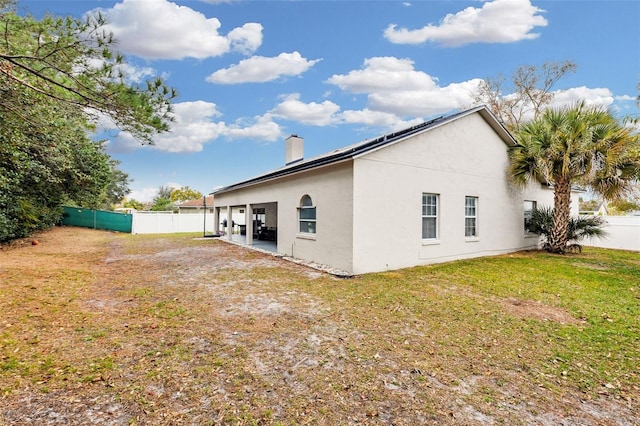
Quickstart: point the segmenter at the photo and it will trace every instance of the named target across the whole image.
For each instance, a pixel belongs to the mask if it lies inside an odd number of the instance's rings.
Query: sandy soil
[[[640,425],[637,410],[627,402],[605,394],[594,400],[582,394],[547,388],[516,377],[498,385],[490,373],[465,374],[453,380],[445,373],[418,368],[411,352],[366,346],[381,338],[353,324],[340,305],[314,296],[307,286],[332,285],[337,278],[303,266],[213,240],[200,242],[159,237],[140,237],[134,242],[116,234],[70,228],[57,228],[38,236],[38,246],[24,240],[0,251],[0,304],[7,310],[0,319],[3,369],[0,384],[0,425],[267,424],[381,424],[398,425],[435,424],[485,425],[502,424],[561,425]],[[577,320],[563,311],[525,301],[503,300],[504,308],[515,315],[569,323]],[[59,282],[68,282],[71,273],[71,287],[59,288]],[[20,367],[12,368],[9,360],[16,358]],[[21,281],[21,270],[30,282]]]

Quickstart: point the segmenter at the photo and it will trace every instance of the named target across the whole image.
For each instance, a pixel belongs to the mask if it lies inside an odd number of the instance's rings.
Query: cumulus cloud
[[[588,88],[584,86],[564,90],[560,90],[553,92],[553,99],[549,107],[562,107],[572,105],[579,101],[583,101],[588,105],[608,107],[614,102],[614,96],[608,88]]]
[[[156,71],[150,67],[138,67],[127,63],[118,65],[119,71],[122,73],[126,80],[136,83],[139,83],[148,77],[152,77],[156,75]]]
[[[107,65],[113,65],[117,75],[119,72],[126,81],[133,83],[140,83],[148,77],[152,77],[156,76],[156,72],[153,68],[146,66],[142,67],[127,63],[115,64],[115,62],[109,62],[102,59],[94,58],[90,58],[83,63],[79,64],[74,67],[74,72],[80,74],[88,70],[98,70]]]
[[[146,187],[139,189],[134,189],[128,194],[126,198],[130,200],[133,199],[143,203],[151,202],[158,192],[158,187]]]
[[[171,130],[154,137],[153,149],[169,152],[200,152],[205,144],[214,140],[222,134],[225,128],[224,123],[217,123],[212,120],[220,115],[215,104],[201,101],[178,103],[174,104],[173,116],[175,121],[171,123]],[[127,132],[120,132],[112,138],[108,146],[110,152],[126,152],[141,148],[141,144]]]
[[[447,46],[460,46],[472,43],[508,43],[537,38],[540,34],[532,32],[536,27],[543,27],[547,25],[547,20],[539,14],[545,11],[532,5],[530,0],[495,0],[484,3],[481,8],[469,7],[454,14],[447,14],[438,25],[429,24],[419,29],[412,30],[405,28],[400,28],[395,24],[389,25],[384,32],[384,36],[392,43],[401,44],[419,44],[429,41]]]
[[[295,76],[303,73],[322,59],[308,60],[302,56],[299,52],[295,51],[291,53],[282,53],[276,57],[271,57],[255,56],[241,61],[237,64],[233,65],[228,68],[219,70],[210,75],[207,79],[208,82],[222,84],[234,84],[254,82],[266,82],[275,80],[283,76]]]
[[[358,70],[354,70],[344,75],[334,75],[326,82],[336,85],[346,92],[368,94],[368,108],[374,111],[383,112],[399,116],[425,117],[463,107],[470,104],[473,91],[477,88],[481,79],[474,79],[464,82],[450,84],[444,87],[439,86],[437,79],[422,71],[416,70],[413,62],[409,59],[401,59],[393,57],[373,57],[365,60],[363,68]]]
[[[402,119],[396,115],[379,111],[375,111],[366,108],[362,110],[349,110],[345,111],[341,114],[341,118],[344,123],[351,124],[362,124],[367,126],[384,128],[390,131],[398,130],[422,123],[424,121],[422,118],[418,118],[407,120]]]
[[[283,134],[279,125],[273,121],[271,115],[267,114],[249,119],[241,119],[232,124],[228,124],[223,121],[215,121],[221,115],[213,103],[201,101],[174,103],[174,117],[175,121],[171,123],[171,131],[154,136],[154,144],[148,148],[168,152],[181,153],[202,151],[204,145],[222,137],[231,139],[246,138],[268,141],[278,140]],[[141,143],[126,132],[118,132],[110,140],[107,146],[110,152],[129,152],[142,147]],[[104,120],[102,128],[113,129],[113,125]]]
[[[274,122],[271,115],[267,113],[261,116],[254,117],[254,123],[249,123],[246,119],[237,120],[234,124],[226,126],[223,135],[231,139],[244,138],[249,138],[273,142],[281,139],[283,134],[282,130],[278,124]]]
[[[305,103],[300,100],[300,95],[296,93],[285,96],[283,101],[274,108],[270,113],[276,117],[299,122],[303,124],[318,126],[322,126],[329,125],[337,121],[335,114],[340,110],[339,105],[327,100],[321,103],[312,102],[310,103]]]
[[[228,37],[231,44],[232,50],[240,52],[244,54],[249,55],[256,51],[261,46],[263,37],[262,33],[263,25],[256,23],[248,23],[240,27],[236,28],[229,32]]]
[[[607,108],[614,107],[614,103],[616,99],[608,88],[590,88],[583,86],[572,88],[559,90],[551,92],[552,98],[547,108],[562,108],[574,105],[578,102],[583,102],[587,105],[592,106],[598,106]],[[522,115],[521,119],[525,121],[533,119],[535,110],[532,103],[528,102],[520,105]],[[513,100],[517,99],[517,95],[513,93],[503,95],[503,99],[509,100]]]
[[[397,114],[369,109],[340,111],[340,106],[333,102],[326,100],[320,103],[316,102],[306,103],[300,100],[300,94],[295,93],[284,96],[283,100],[270,112],[274,117],[298,122],[307,125],[321,126],[345,124],[361,124],[368,127],[377,127],[391,131],[411,126],[422,122],[423,118],[417,118],[406,120],[401,118]]]
[[[233,49],[249,54],[254,52],[262,43],[262,24],[248,23],[238,28],[232,29],[228,36],[219,33],[221,22],[216,18],[207,18],[203,14],[185,6],[181,6],[166,0],[124,0],[110,9],[98,9],[107,19],[109,23],[104,27],[108,31],[113,32],[122,50],[126,53],[149,59],[180,59],[191,57],[199,59],[223,55]]]
[[[629,101],[636,101],[636,97],[628,95],[619,95],[621,96],[616,96],[614,100],[624,102]]]
[[[334,75],[327,80],[328,83],[336,85],[345,91],[353,93],[390,92],[399,90],[428,89],[436,87],[436,81],[426,73],[415,70],[413,61],[409,59],[401,59],[393,57],[374,57],[365,59],[363,68],[359,70],[353,70],[345,75]]]

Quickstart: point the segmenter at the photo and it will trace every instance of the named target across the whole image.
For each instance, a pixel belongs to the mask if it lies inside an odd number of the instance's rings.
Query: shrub
[[[604,218],[597,216],[579,216],[570,218],[568,232],[567,244],[565,250],[581,252],[582,246],[578,243],[586,238],[595,237],[599,239],[607,235],[603,228],[605,222]],[[533,209],[529,231],[543,236],[542,246],[544,250],[550,251],[549,238],[552,230],[553,218],[553,208],[549,207],[543,207]]]

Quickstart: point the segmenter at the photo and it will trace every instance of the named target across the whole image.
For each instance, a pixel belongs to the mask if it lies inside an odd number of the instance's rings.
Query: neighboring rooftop
[[[193,208],[204,207],[203,197],[192,200],[185,201],[179,204],[180,209],[181,208]],[[213,202],[214,196],[212,195],[207,195],[206,198],[206,206],[213,206]]]

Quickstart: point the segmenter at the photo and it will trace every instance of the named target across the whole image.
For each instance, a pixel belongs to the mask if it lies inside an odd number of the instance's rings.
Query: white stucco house
[[[527,212],[532,206],[553,205],[553,190],[539,183],[533,183],[523,190],[513,186],[507,177],[508,149],[515,144],[514,139],[486,107],[476,107],[465,111],[432,120],[407,129],[362,142],[309,159],[303,159],[303,139],[293,135],[286,140],[285,164],[282,168],[215,190],[214,215],[232,217],[235,212],[243,210],[246,216],[243,243],[249,246],[264,240],[272,241],[276,253],[336,268],[351,275],[403,268],[417,265],[512,252],[538,246],[538,236],[526,232]],[[578,212],[578,196],[572,202],[573,214]]]

